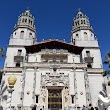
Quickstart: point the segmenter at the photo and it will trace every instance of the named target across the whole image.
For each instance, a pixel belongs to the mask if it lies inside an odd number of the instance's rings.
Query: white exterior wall
[[[100,52],[100,49],[93,49],[95,48],[91,49],[93,48],[87,49],[85,48],[82,53],[83,60],[85,56],[86,58],[86,51],[90,51],[90,56],[94,58],[93,59],[92,68],[103,68],[102,63]]]
[[[33,96],[32,92],[33,94],[33,90],[34,76],[34,70],[32,69],[27,69],[25,75],[25,82],[24,89],[24,93],[23,106],[28,106],[26,105],[31,106],[33,103],[32,94]],[[28,95],[28,93],[29,93],[29,94]]]
[[[16,63],[15,61],[14,63],[14,56],[17,56],[18,52],[18,50],[22,50],[21,56],[24,56],[25,59],[26,51],[24,47],[8,47],[7,50],[5,63],[5,67],[15,67]],[[21,63],[22,65],[22,62]]]
[[[21,56],[26,56],[26,51],[24,47],[25,46],[33,45],[35,38],[36,34],[34,28],[32,23],[32,25],[33,31],[27,27],[23,28],[18,26],[18,29],[16,29],[11,37],[9,42],[9,46],[7,49],[7,51],[5,63],[5,67],[9,70],[4,77],[5,79],[5,84],[3,87],[3,92],[1,104],[4,108],[4,110],[5,110],[6,106],[7,94],[7,90],[6,86],[8,86],[7,82],[7,78],[11,75],[11,72],[15,72],[15,76],[17,77],[17,81],[15,85],[15,91],[13,92],[11,105],[16,107],[17,109],[17,104],[21,104],[22,102],[21,100],[20,102],[21,93],[21,89],[25,97],[21,97],[23,98],[23,106],[25,110],[30,110],[31,105],[36,103],[35,99],[33,98],[33,94],[39,96],[37,106],[40,107],[36,109],[41,110],[39,109],[44,105],[48,110],[48,88],[60,88],[62,91],[62,110],[64,110],[64,106],[67,109],[68,106],[73,107],[78,106],[76,107],[81,107],[84,105],[86,106],[88,103],[86,99],[86,95],[85,78],[86,69],[88,70],[87,66],[86,66],[85,62],[80,62],[80,55],[76,55],[68,52],[68,51],[64,52],[65,55],[65,52],[68,56],[67,62],[65,63],[57,64],[51,62],[51,64],[42,62],[41,56],[42,52],[43,51],[37,53],[29,54],[28,55],[28,61],[26,62],[21,62],[23,68],[15,68],[14,56],[16,56],[18,52],[18,48],[22,50],[22,52]],[[94,36],[94,33],[89,30],[90,28],[87,30],[81,30],[76,32],[71,35],[72,39],[75,39],[75,45],[78,46],[85,47],[82,53],[82,57],[84,58],[86,53],[86,51],[90,51],[91,56],[94,57],[94,62],[92,65],[93,69],[96,68],[100,69],[102,68],[102,64],[99,46],[98,42]],[[96,73],[94,72],[90,73],[86,73],[89,75],[89,83],[91,96],[92,100],[92,104],[94,107],[97,106],[98,95],[99,93],[102,89],[103,78],[99,72],[100,71],[96,71]],[[26,66],[26,70],[25,73],[21,75],[21,73],[20,69],[24,69]],[[21,31],[24,31],[24,35],[21,40],[20,35]],[[73,105],[72,103],[71,96],[75,96],[74,103]],[[84,32],[88,33],[87,34],[87,39],[84,38]],[[44,88],[43,89],[42,82],[46,83]],[[30,38],[28,33],[32,33],[32,37]],[[25,83],[22,90],[22,86],[23,80]],[[43,100],[44,96],[46,96],[46,100],[44,102]],[[55,65],[57,69],[56,72],[54,71],[55,67],[54,67]],[[50,76],[46,76],[48,75],[45,73],[50,73]],[[76,34],[78,34],[78,38],[76,38]],[[34,85],[35,82],[35,91],[33,86]],[[49,82],[46,78],[49,77]],[[45,55],[45,49],[44,51],[43,55],[44,53]],[[25,26],[25,23],[22,24]],[[63,77],[60,75],[64,75]],[[68,99],[66,102],[66,98]],[[71,110],[75,109],[71,108]],[[27,17],[22,16],[25,18]],[[19,73],[16,72],[19,71]],[[87,75],[86,78],[88,78]],[[63,79],[63,81],[60,80]],[[27,66],[24,65],[26,64]],[[66,63],[66,68],[65,66]],[[36,67],[36,72],[35,70]],[[92,72],[92,67],[91,70]],[[76,95],[77,92],[77,97]]]
[[[9,45],[24,45],[22,46],[27,45],[32,45],[33,43],[33,38],[34,40],[36,35],[35,32],[32,31],[26,28],[19,28],[14,32],[13,33],[13,34],[10,39]],[[21,31],[24,31],[24,35],[22,39],[21,40],[20,35]],[[32,33],[32,38],[29,38],[29,33]],[[15,35],[15,33],[16,33],[16,34]]]
[[[74,58],[74,63],[80,63],[80,55],[75,55]]]
[[[75,79],[74,75],[74,71],[71,71],[69,74],[70,87],[70,95],[74,95],[75,93],[74,80]]]
[[[85,41],[84,34],[84,32],[86,32],[88,36],[87,42],[88,41],[94,41],[95,40],[94,35],[90,30],[81,30],[79,31],[78,31],[72,34],[72,38],[76,40],[77,41]],[[76,34],[80,35],[79,36],[79,38],[76,38]],[[91,35],[92,33],[92,37]]]
[[[99,92],[103,90],[102,85],[103,82],[104,84],[104,80],[102,75],[101,74],[97,74],[93,73],[95,74],[90,74],[88,75],[90,87],[90,91],[92,100],[92,104],[95,108],[97,106],[98,96]]]
[[[73,57],[70,53],[70,55],[68,55],[68,63],[73,63],[74,61]]]
[[[76,80],[77,78],[76,82],[77,86],[78,100],[78,105],[81,107],[83,107],[83,105],[86,105],[86,95],[85,82],[84,75],[84,71],[80,70],[76,70]],[[82,94],[81,95],[81,93],[82,93]]]
[[[41,77],[41,71],[38,69],[36,72],[36,83],[35,94],[38,95],[40,94],[40,89]]]

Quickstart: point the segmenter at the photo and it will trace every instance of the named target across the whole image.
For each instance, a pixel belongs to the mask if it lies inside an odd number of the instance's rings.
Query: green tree
[[[105,59],[104,64],[108,66],[110,69],[110,52],[108,52],[105,57]],[[105,75],[110,74],[110,70],[105,70],[104,72],[104,76],[107,76]]]

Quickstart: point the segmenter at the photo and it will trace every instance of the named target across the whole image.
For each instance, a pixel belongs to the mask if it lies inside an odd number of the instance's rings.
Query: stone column
[[[36,82],[36,67],[35,66],[34,71],[33,84],[33,92],[32,96],[33,102],[32,103],[34,106],[35,102],[35,94]]]
[[[77,110],[78,100],[78,99],[77,86],[77,82],[76,73],[75,72],[76,68],[73,68],[74,74],[74,85],[75,97],[75,106],[76,110]]]
[[[24,67],[21,75],[21,82],[20,89],[21,87],[20,94],[21,92],[19,99],[20,97],[20,101],[18,105],[17,104],[18,108],[22,108],[23,107],[23,103],[24,93],[25,81],[25,79],[26,67]]]
[[[8,91],[7,102],[6,107],[7,105],[6,110],[11,110],[11,105],[12,95],[12,91],[13,93],[14,89],[10,88],[6,91]]]
[[[88,74],[86,68],[84,68],[84,75],[85,83],[86,95],[86,101],[88,107],[91,102],[91,97],[89,84]]]

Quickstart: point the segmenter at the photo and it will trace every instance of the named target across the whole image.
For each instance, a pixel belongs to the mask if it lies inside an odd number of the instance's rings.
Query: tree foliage
[[[110,69],[110,52],[108,52],[105,57],[105,59],[104,64],[108,66]],[[105,75],[110,74],[110,70],[105,70],[104,72],[104,76],[107,76]]]

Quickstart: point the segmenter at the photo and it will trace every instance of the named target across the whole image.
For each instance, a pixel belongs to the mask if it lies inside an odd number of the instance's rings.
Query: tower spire
[[[28,5],[27,10],[31,11],[30,10],[30,7]]]
[[[19,45],[17,46],[22,45],[31,45],[35,42],[36,38],[36,31],[34,21],[34,17],[31,13],[29,9],[29,7],[24,13],[20,14],[19,18],[18,16],[18,21],[14,28],[13,33],[13,35],[11,36],[9,45]]]
[[[25,28],[23,27],[28,28],[35,32],[35,26],[34,21],[34,17],[31,13],[28,7],[27,10],[18,17],[18,21],[16,26],[15,24],[14,30],[15,30],[20,27],[22,27]]]
[[[93,30],[91,26],[90,25],[89,18],[81,12],[80,8],[79,7],[78,12],[74,20],[73,21],[73,27],[72,32],[75,32],[81,30],[85,30],[85,29],[89,30],[93,32]]]
[[[78,8],[78,12],[80,12],[80,10],[82,9]]]

